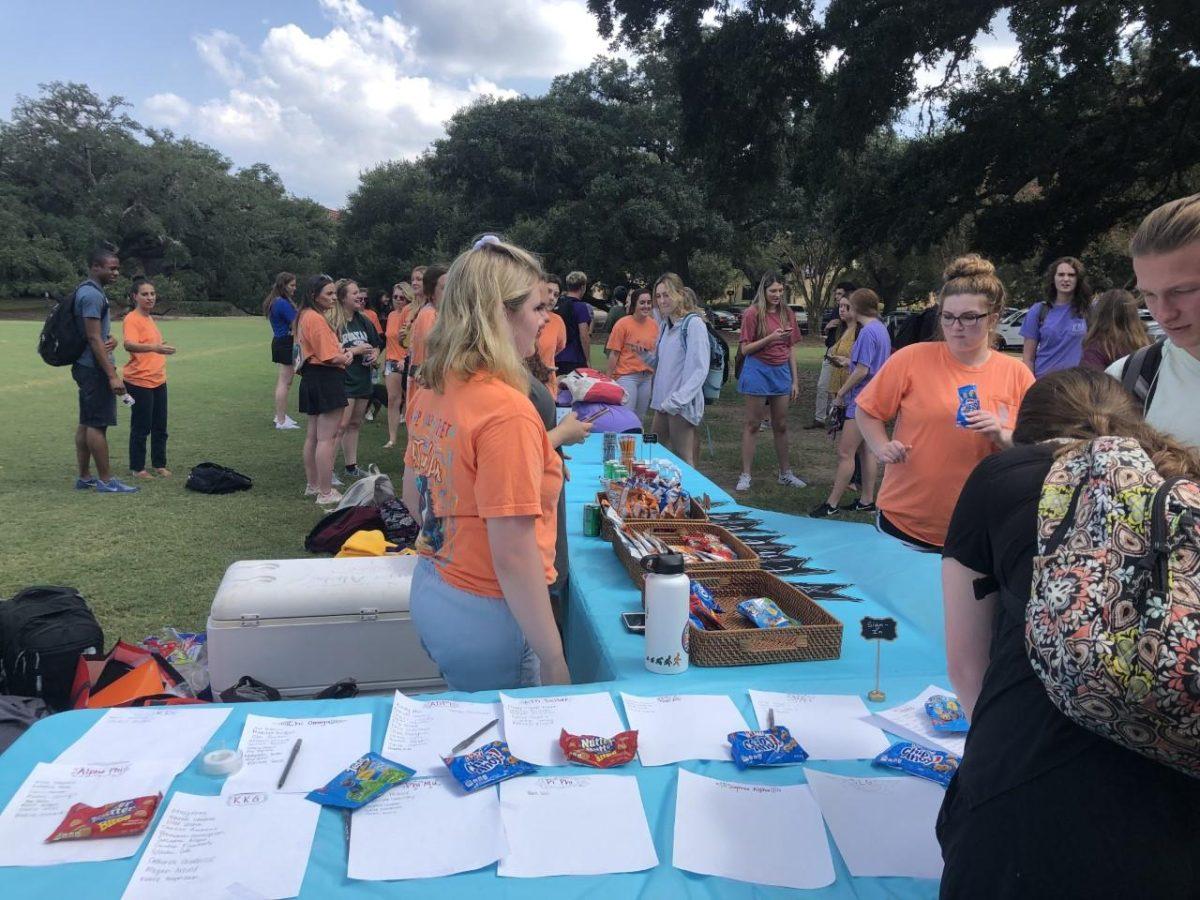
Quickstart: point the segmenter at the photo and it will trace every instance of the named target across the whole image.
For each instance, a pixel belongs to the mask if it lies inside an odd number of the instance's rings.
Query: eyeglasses
[[[965,329],[973,327],[981,321],[988,318],[990,314],[965,313],[957,316],[950,314],[942,313],[940,317],[943,328],[948,328],[956,324],[962,325]]]

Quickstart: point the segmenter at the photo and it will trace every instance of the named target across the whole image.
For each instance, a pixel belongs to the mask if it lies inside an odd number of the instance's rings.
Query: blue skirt
[[[744,395],[757,396],[789,396],[792,388],[791,366],[787,363],[773,366],[765,364],[752,355],[744,359],[742,371],[738,381],[738,392]]]

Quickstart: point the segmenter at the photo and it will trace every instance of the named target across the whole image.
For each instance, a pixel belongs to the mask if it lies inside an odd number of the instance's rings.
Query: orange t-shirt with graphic
[[[556,354],[566,347],[566,325],[561,316],[551,311],[545,325],[537,337],[536,352],[540,360],[551,372],[547,382],[547,386],[553,396],[557,391],[556,380]]]
[[[388,317],[385,332],[385,361],[402,362],[408,356],[408,350],[400,343],[400,334],[407,323],[411,314],[412,305],[408,304],[401,310],[395,311]]]
[[[893,354],[858,397],[858,409],[885,422],[896,418],[893,439],[911,446],[906,463],[887,464],[877,503],[879,510],[903,532],[940,548],[945,542],[950,518],[965,481],[978,462],[999,449],[992,441],[956,424],[960,386],[975,385],[981,409],[995,414],[1006,429],[1014,428],[1021,401],[1035,378],[1022,361],[993,351],[981,366],[969,367],[956,360],[943,342],[924,342],[905,347]]]
[[[415,548],[434,563],[442,577],[456,588],[485,597],[501,598],[502,591],[494,569],[485,520],[492,518],[532,516],[547,585],[553,582],[558,497],[563,484],[562,462],[550,445],[547,432],[528,397],[497,378],[476,375],[468,380],[453,378],[441,392],[424,388],[412,402],[405,464],[415,472],[423,525]]]
[[[136,386],[147,388],[156,388],[166,383],[165,371],[166,361],[165,355],[155,352],[131,352],[129,360],[124,367],[122,372],[123,380]],[[123,318],[123,341],[141,344],[161,344],[163,339],[160,330],[152,318],[136,310],[132,310]]]
[[[311,307],[300,311],[296,324],[296,334],[301,350],[301,359],[304,364],[314,364],[345,368],[345,363],[340,357],[343,351],[338,337],[323,315]]]
[[[613,327],[606,344],[606,350],[618,352],[617,366],[613,373],[613,377],[654,371],[651,367],[645,363],[639,352],[649,353],[654,351],[658,336],[658,325],[653,317],[647,316],[644,321],[639,323],[635,315],[627,315],[618,320]]]

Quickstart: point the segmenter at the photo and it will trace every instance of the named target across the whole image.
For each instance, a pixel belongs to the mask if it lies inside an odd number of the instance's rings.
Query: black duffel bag
[[[250,489],[253,483],[251,478],[230,468],[210,462],[202,462],[192,469],[186,481],[186,488],[193,491],[209,494],[226,494]]]

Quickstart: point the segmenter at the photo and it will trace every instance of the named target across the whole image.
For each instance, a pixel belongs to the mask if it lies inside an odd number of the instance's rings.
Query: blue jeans
[[[504,599],[479,596],[459,589],[446,582],[429,559],[421,559],[415,569],[410,592],[410,613],[424,648],[438,667],[450,690],[475,691],[540,686],[540,661],[527,643],[523,633]]]

